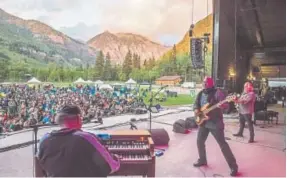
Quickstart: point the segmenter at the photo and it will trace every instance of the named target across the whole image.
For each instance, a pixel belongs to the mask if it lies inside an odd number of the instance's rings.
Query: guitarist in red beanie
[[[228,107],[227,105],[218,102],[225,100],[224,94],[219,90],[214,87],[214,80],[210,77],[205,77],[203,84],[203,89],[198,94],[194,106],[196,116],[202,109],[202,107],[208,104],[211,106],[219,103],[219,107],[211,111],[205,116],[210,118],[203,123],[199,125],[199,128],[197,138],[197,144],[199,155],[199,160],[193,165],[196,167],[207,165],[206,151],[205,147],[205,143],[209,133],[213,135],[219,145],[224,156],[231,170],[230,176],[236,176],[238,170],[238,166],[235,158],[228,144],[225,139],[224,132],[224,128],[222,108]]]

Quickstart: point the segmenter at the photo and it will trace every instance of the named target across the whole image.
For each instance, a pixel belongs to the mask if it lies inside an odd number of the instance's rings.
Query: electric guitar
[[[240,99],[243,100],[247,99],[249,96],[246,94],[242,94],[244,95],[237,94],[237,96],[236,100]],[[239,110],[239,103],[237,102],[235,102],[235,107],[238,112]]]
[[[198,113],[195,113],[196,121],[197,125],[202,125],[205,121],[209,120],[209,117],[205,115],[207,114],[211,111],[217,108],[221,105],[227,102],[229,102],[234,101],[237,97],[237,95],[235,94],[228,96],[222,101],[214,105],[211,106],[211,108],[209,103],[206,104],[202,107],[200,109]]]

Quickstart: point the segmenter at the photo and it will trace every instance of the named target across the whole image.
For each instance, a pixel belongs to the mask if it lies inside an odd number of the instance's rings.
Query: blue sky
[[[51,26],[56,29],[61,31],[74,38],[86,41],[91,38],[100,33],[107,30],[113,33],[122,32],[136,33],[147,37],[154,41],[159,42],[165,45],[172,45],[181,40],[192,22],[192,0],[0,0],[0,8],[10,13],[25,19],[32,19],[39,20]],[[194,11],[193,20],[196,22],[212,12],[212,0],[194,0]]]

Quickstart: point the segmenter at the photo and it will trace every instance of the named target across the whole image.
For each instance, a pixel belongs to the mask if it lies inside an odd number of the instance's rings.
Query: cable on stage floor
[[[154,123],[162,124],[172,126],[174,125],[169,123],[157,121],[151,121]]]
[[[213,177],[225,177],[223,175],[219,174],[213,174]]]
[[[203,175],[205,178],[206,176],[206,175],[204,171],[199,167],[198,168]]]

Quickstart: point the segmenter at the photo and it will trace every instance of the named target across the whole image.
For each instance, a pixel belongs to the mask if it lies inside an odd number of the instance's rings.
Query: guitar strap
[[[218,89],[213,90],[209,95],[208,98],[208,103],[210,103],[210,106],[217,104],[218,101],[217,100],[216,93],[217,95]]]
[[[215,89],[211,91],[208,95],[207,102],[211,104],[209,105],[213,105],[217,103],[217,98],[216,100],[215,94],[217,93],[218,89]],[[200,103],[202,102],[200,102],[202,98],[201,99],[203,91],[203,90],[199,92],[197,96],[195,104],[196,104],[197,108],[201,108],[202,107]]]

